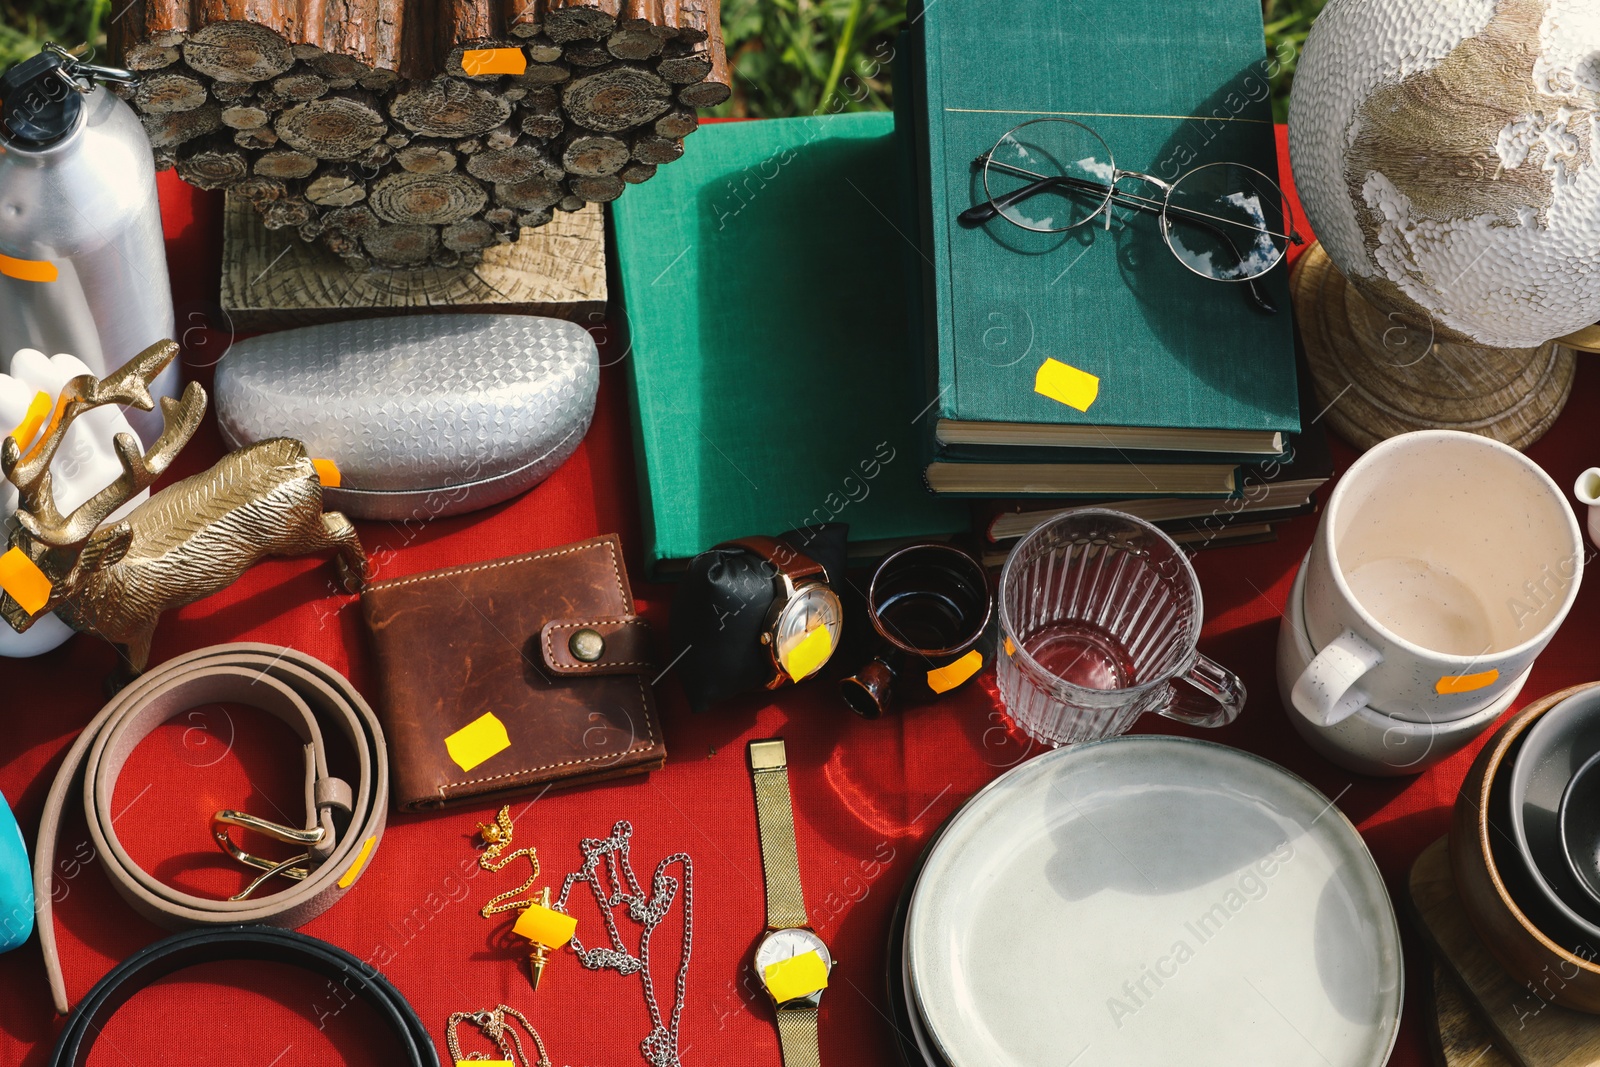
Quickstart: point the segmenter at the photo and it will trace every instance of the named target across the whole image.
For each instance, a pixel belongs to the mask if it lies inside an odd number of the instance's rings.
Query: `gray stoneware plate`
[[[913,895],[907,927],[907,962],[919,1013],[943,1060],[960,1067],[1089,1067],[1181,1063],[1188,1067],[1313,1063],[1336,1067],[1382,1067],[1392,1050],[1402,1010],[1403,967],[1396,916],[1380,875],[1360,835],[1329,799],[1275,764],[1225,746],[1168,736],[1133,736],[1060,749],[1023,764],[982,789],[954,818],[931,853]]]

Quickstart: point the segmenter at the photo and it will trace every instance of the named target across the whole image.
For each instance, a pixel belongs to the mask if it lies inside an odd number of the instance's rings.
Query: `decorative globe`
[[[1295,182],[1313,229],[1335,265],[1367,300],[1408,326],[1428,326],[1438,340],[1530,348],[1600,321],[1600,0],[1330,0],[1311,30],[1293,84],[1288,134]]]

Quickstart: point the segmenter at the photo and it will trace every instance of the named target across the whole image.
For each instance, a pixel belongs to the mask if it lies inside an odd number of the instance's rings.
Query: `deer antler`
[[[203,388],[196,382],[190,382],[180,401],[164,397],[161,403],[164,425],[162,433],[148,451],[142,451],[138,440],[130,433],[117,433],[113,443],[124,473],[64,518],[55,511],[54,505],[29,513],[19,509],[16,520],[37,540],[53,548],[66,548],[84,544],[103,521],[138,493],[152,485],[167,469],[198,428],[204,414],[206,400]],[[42,485],[48,488],[48,475]]]
[[[152,346],[102,381],[86,374],[72,379],[62,391],[55,415],[43,438],[24,455],[15,440],[7,438],[0,456],[0,466],[22,495],[16,519],[37,541],[54,548],[80,547],[113,512],[160,477],[197,429],[205,410],[205,393],[198,383],[190,383],[180,400],[162,399],[164,429],[148,452],[141,452],[138,440],[129,433],[117,434],[112,443],[125,473],[65,517],[55,506],[49,467],[72,421],[84,412],[109,404],[127,404],[148,410],[154,406],[147,387],[177,353],[177,345],[166,340]]]
[[[124,404],[148,411],[154,406],[148,387],[178,353],[178,345],[168,339],[150,346],[102,381],[85,374],[72,379],[63,387],[52,417],[43,434],[25,453],[9,438],[0,457],[0,469],[18,489],[21,497],[20,509],[39,515],[56,517],[49,487],[50,466],[73,421],[84,412],[109,404]]]

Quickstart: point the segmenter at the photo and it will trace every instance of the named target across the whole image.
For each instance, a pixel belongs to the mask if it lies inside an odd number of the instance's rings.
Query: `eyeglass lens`
[[[1282,260],[1287,250],[1289,221],[1285,215],[1283,195],[1276,184],[1261,172],[1238,164],[1222,163],[1201,166],[1180,176],[1167,198],[1165,238],[1174,255],[1188,268],[1201,276],[1223,281],[1243,281],[1264,275]]]
[[[1098,135],[1081,124],[1067,120],[1043,119],[1019,125],[1002,137],[989,154],[983,169],[985,192],[1000,214],[1015,225],[1039,232],[1061,232],[1088,223],[1104,209],[1112,194],[1115,165],[1110,149]]]

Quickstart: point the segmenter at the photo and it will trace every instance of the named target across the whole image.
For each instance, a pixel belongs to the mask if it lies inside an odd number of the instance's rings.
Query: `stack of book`
[[[1042,514],[1070,505],[1101,501],[1161,523],[1174,533],[1204,543],[1269,536],[1274,524],[1311,508],[1311,494],[1332,472],[1322,431],[1302,425],[1286,267],[1258,281],[1278,312],[1267,313],[1248,299],[1244,288],[1193,274],[1163,243],[1158,217],[1121,208],[1067,233],[1033,233],[998,217],[975,229],[958,225],[956,216],[986,199],[979,160],[1012,127],[1038,118],[1067,118],[1090,128],[1108,145],[1118,170],[1152,175],[1169,184],[1194,167],[1226,160],[1277,176],[1259,0],[1012,0],[1001,19],[987,0],[927,0],[914,7],[896,64],[896,104],[913,272],[911,333],[928,366],[919,428],[925,482],[935,494],[1002,500],[978,511],[997,542],[1021,535]],[[1053,374],[1091,385],[1065,401],[1047,385]],[[1159,186],[1131,175],[1118,188],[1160,201]],[[1183,62],[1143,63],[1147,56],[1183,56]]]

